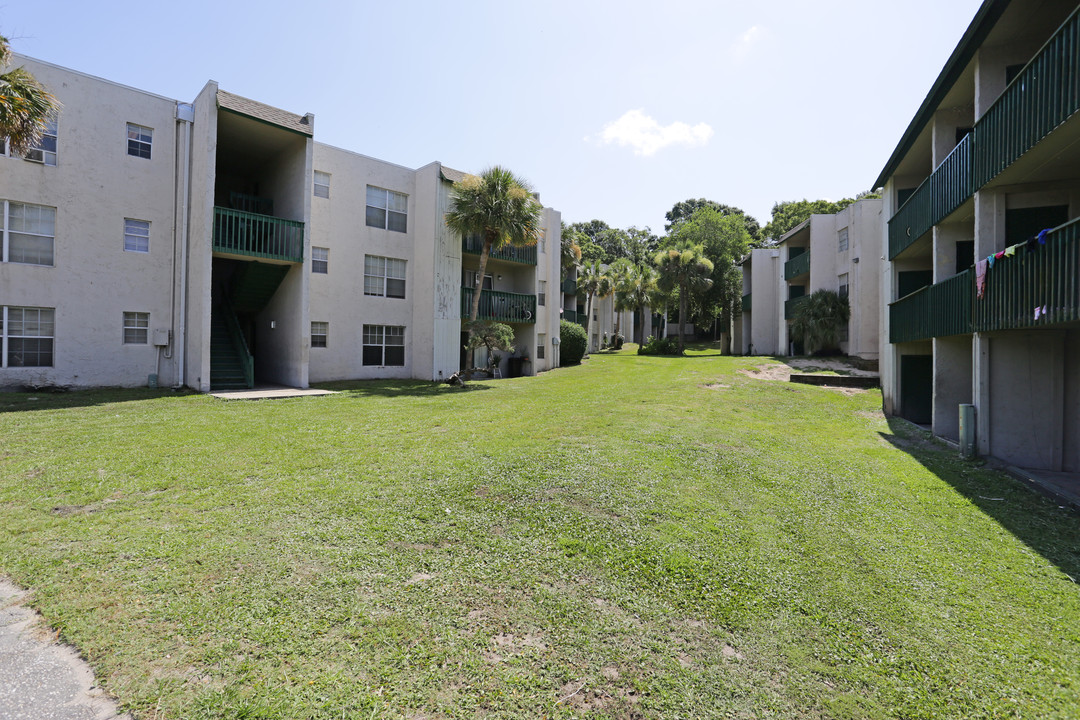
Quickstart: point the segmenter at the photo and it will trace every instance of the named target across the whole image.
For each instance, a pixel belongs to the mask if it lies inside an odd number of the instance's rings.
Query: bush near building
[[[587,345],[587,337],[584,329],[576,323],[562,320],[560,326],[561,359],[560,366],[579,364],[585,353]]]

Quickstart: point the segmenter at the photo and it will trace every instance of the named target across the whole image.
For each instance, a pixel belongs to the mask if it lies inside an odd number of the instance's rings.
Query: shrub
[[[640,346],[637,351],[639,355],[680,355],[677,340],[669,338],[656,338],[649,336],[644,344]]]
[[[579,364],[587,348],[587,337],[584,329],[578,324],[564,320],[560,321],[560,366]]]

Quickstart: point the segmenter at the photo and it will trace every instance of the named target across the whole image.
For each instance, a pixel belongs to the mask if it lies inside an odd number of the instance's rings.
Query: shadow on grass
[[[142,401],[167,397],[180,397],[200,394],[195,391],[186,389],[176,390],[165,388],[99,388],[94,389],[58,392],[52,391],[40,391],[36,392],[22,391],[0,392],[0,413],[8,413],[86,407],[126,402]]]
[[[413,380],[355,380],[320,383],[311,386],[321,389],[332,390],[352,397],[434,397],[465,392],[488,390],[489,386],[480,382],[500,382],[498,381],[468,381],[464,387],[449,386],[445,383]]]
[[[888,418],[891,433],[880,433],[881,437],[916,460],[932,473],[946,482],[981,510],[1033,550],[1055,565],[1076,582],[1080,584],[1080,526],[1077,522],[1077,515],[1024,486],[1021,482],[1003,472],[987,467],[985,461],[962,459],[956,450],[944,446],[932,440],[930,433],[900,418]]]

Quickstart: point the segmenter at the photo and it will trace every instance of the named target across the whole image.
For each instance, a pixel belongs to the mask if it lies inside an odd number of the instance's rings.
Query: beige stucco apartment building
[[[857,201],[835,214],[815,214],[783,236],[775,247],[755,249],[743,259],[743,312],[739,322],[741,329],[736,346],[743,354],[788,355],[802,353],[799,339],[791,336],[790,323],[795,307],[805,297],[818,290],[832,290],[848,298],[851,311],[850,319],[840,338],[840,350],[847,354],[869,360],[877,359],[879,351],[879,254],[882,220],[880,199],[869,198]]]
[[[315,142],[315,116],[294,114],[228,93],[210,81],[191,104],[180,102],[28,58],[15,57],[64,103],[40,150],[24,157],[0,156],[0,324],[0,387],[138,386],[150,381],[199,389],[251,386],[256,381],[306,387],[310,382],[358,378],[444,379],[463,367],[463,323],[480,254],[477,244],[449,233],[443,221],[453,182],[464,175],[436,162],[415,170]],[[560,214],[543,208],[544,237],[537,247],[492,254],[486,273],[480,316],[508,323],[515,330],[516,357],[502,359],[502,371],[532,374],[553,367],[558,335]]]
[[[960,441],[960,406],[973,406],[973,438],[978,451],[1029,469],[1080,472],[1080,138],[1080,7],[1075,0],[1050,0],[1034,3],[1017,0],[985,0],[878,177],[888,221],[882,235],[882,386],[886,411],[929,425],[940,436]]]

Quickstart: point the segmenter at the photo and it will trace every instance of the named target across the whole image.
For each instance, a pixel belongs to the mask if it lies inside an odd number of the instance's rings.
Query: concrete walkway
[[[251,400],[288,398],[312,396],[319,396],[337,394],[336,391],[309,388],[304,389],[273,385],[261,385],[251,389],[217,391],[208,393],[213,397],[225,400]]]
[[[92,671],[71,647],[57,643],[44,627],[39,615],[21,604],[26,593],[6,580],[0,577],[0,720],[132,720],[128,714],[120,715],[116,706],[100,688],[96,687]]]
[[[1028,484],[1035,490],[1049,497],[1060,504],[1070,506],[1075,510],[1080,511],[1080,473],[1061,472],[1027,469],[1013,466],[1009,466],[1008,470],[1015,477]]]

